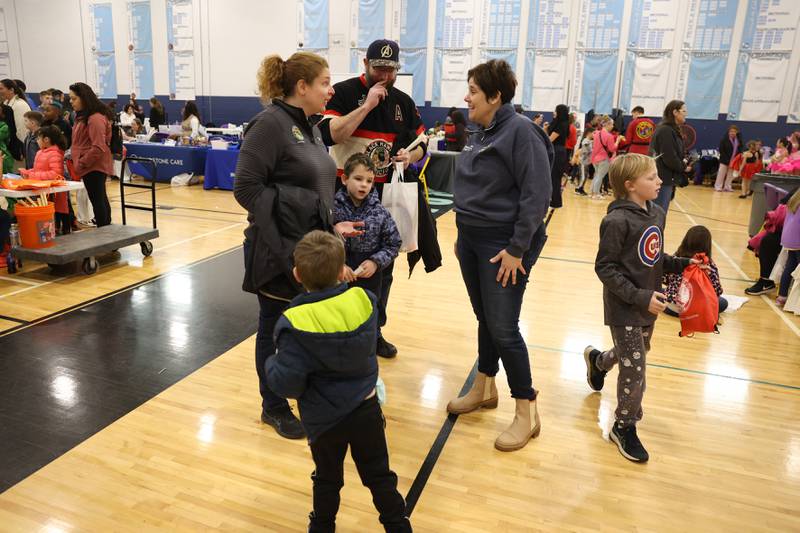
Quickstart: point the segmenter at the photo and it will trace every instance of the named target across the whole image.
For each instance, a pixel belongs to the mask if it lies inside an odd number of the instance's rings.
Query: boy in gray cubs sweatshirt
[[[611,166],[609,176],[616,200],[609,205],[607,214],[600,225],[600,241],[594,270],[603,283],[604,323],[610,327],[614,343],[613,349],[602,352],[589,345],[584,352],[587,369],[587,381],[594,391],[602,390],[606,373],[619,363],[619,372],[617,388],[618,405],[615,414],[616,420],[609,435],[624,457],[634,462],[646,462],[649,456],[636,434],[636,424],[642,417],[642,399],[645,388],[646,354],[649,350],[656,317],[666,308],[665,297],[661,292],[661,277],[663,272],[680,273],[690,264],[690,259],[673,257],[663,252],[663,232],[666,213],[652,201],[657,197],[661,183],[654,161],[651,157],[639,154],[626,154],[615,159]]]

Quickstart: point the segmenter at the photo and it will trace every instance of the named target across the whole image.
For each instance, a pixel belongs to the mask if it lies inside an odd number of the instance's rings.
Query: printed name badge
[[[654,225],[647,228],[643,233],[638,244],[638,251],[639,257],[642,263],[649,267],[653,267],[659,260],[661,256],[662,235],[659,227]]]

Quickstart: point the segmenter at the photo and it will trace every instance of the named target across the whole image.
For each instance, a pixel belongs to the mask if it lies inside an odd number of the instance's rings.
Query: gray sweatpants
[[[597,366],[602,370],[609,371],[619,362],[619,371],[617,389],[618,404],[615,413],[616,423],[619,428],[635,425],[643,417],[642,400],[646,385],[646,355],[649,351],[654,325],[646,327],[618,326],[610,326],[614,344],[613,348],[602,353],[597,360]]]

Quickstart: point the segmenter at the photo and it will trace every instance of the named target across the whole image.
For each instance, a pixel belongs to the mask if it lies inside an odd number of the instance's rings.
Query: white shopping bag
[[[88,193],[85,189],[79,189],[76,191],[77,199],[77,210],[76,214],[78,221],[85,224],[89,224],[95,217],[92,205]]]
[[[418,249],[418,184],[414,182],[403,182],[403,163],[396,163],[391,182],[384,185],[382,203],[394,220],[402,241],[400,252],[412,252]]]
[[[788,259],[788,251],[783,247],[768,278],[776,283],[779,283],[782,275],[785,268],[786,263]]]

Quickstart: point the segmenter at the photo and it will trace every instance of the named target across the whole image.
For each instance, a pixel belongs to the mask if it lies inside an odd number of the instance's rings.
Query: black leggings
[[[107,195],[105,186],[107,175],[98,171],[86,173],[82,178],[84,184],[94,211],[96,226],[99,227],[111,224],[111,207]]]
[[[776,233],[767,233],[762,239],[759,249],[760,278],[764,279],[768,279],[780,253],[781,249],[780,241],[781,239],[781,232]]]

